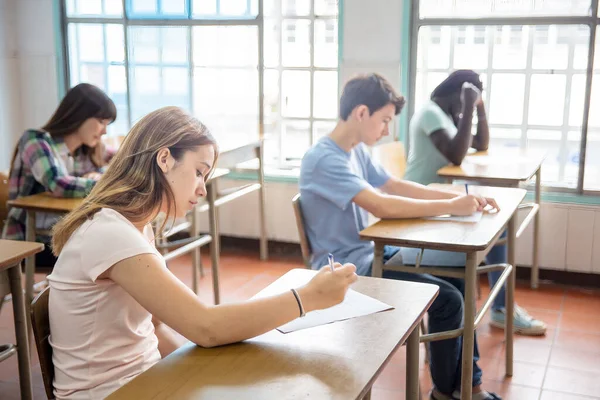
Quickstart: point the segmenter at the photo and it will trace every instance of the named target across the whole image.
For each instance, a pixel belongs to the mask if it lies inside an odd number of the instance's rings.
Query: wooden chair
[[[46,393],[48,399],[54,399],[53,386],[54,372],[54,368],[52,360],[52,349],[49,342],[50,330],[48,305],[50,288],[46,287],[33,301],[31,307],[31,319],[36,347],[38,354],[42,376]]]
[[[304,219],[301,207],[300,200],[300,194],[298,193],[293,197],[292,202],[293,207],[299,236],[302,255],[304,264],[307,269],[311,269],[311,262],[312,252],[310,244],[307,237],[304,225]]]
[[[404,176],[406,168],[406,158],[404,144],[398,141],[382,144],[373,148],[373,158],[379,162],[392,176],[402,179]]]

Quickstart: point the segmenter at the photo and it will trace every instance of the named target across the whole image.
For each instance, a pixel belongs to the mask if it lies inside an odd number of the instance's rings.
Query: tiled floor
[[[510,379],[504,377],[503,332],[490,327],[486,319],[478,331],[481,356],[480,363],[484,371],[484,387],[496,392],[505,399],[526,400],[581,400],[600,399],[600,292],[543,284],[539,290],[533,292],[524,284],[518,284],[516,300],[533,315],[546,321],[550,327],[545,337],[530,337],[516,336],[514,376]],[[273,257],[269,262],[260,262],[256,253],[223,252],[221,266],[221,286],[223,301],[229,302],[248,298],[292,268],[302,268],[302,261],[283,257]],[[374,384],[372,400],[403,399],[405,369],[404,365],[405,351],[401,348]],[[0,364],[0,399],[19,399],[19,391],[16,356]],[[5,303],[0,316],[0,343],[14,342],[11,303]],[[191,281],[191,270],[187,256],[170,262],[170,268],[188,285]],[[44,392],[36,353],[34,355],[33,376],[35,399],[45,399]],[[212,286],[209,267],[206,267],[207,276],[201,280],[200,297],[205,301],[212,301]],[[428,390],[431,386],[431,381],[424,363],[422,362],[421,387]],[[482,294],[486,295],[488,287],[483,283]],[[205,256],[205,265],[209,265],[209,259]]]

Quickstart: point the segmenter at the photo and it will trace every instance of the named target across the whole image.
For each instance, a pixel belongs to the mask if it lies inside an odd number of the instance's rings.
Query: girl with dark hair
[[[114,153],[103,146],[101,138],[106,132],[106,127],[116,119],[116,108],[112,100],[103,92],[95,86],[83,83],[70,89],[48,122],[39,129],[31,129],[24,132],[16,145],[11,163],[9,183],[9,200],[44,192],[48,192],[57,197],[83,197],[89,192],[101,175],[103,168]],[[9,212],[2,234],[4,239],[25,240],[25,211],[13,207]],[[58,216],[53,214],[37,213],[36,229],[49,231],[57,220]],[[49,248],[36,256],[36,266],[53,267],[55,260]],[[46,236],[39,236],[37,240],[49,244],[51,240]]]
[[[410,145],[406,174],[406,179],[426,185],[443,181],[437,174],[438,170],[449,163],[460,165],[471,147],[478,151],[488,150],[489,140],[489,128],[481,92],[483,88],[479,75],[471,70],[456,70],[434,89],[428,102],[412,116],[409,129]],[[525,309],[515,305],[514,321],[515,332],[526,335],[545,335],[547,324],[530,316]],[[505,295],[503,287],[495,299],[492,308],[490,324],[498,328],[505,329],[506,324]],[[499,245],[492,248],[485,259],[488,264],[507,263],[506,245]],[[488,273],[490,286],[495,285],[501,274],[501,270]],[[472,123],[474,112],[477,116],[476,134],[472,134]]]

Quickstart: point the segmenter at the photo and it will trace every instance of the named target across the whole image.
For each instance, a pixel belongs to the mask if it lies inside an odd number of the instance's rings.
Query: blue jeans
[[[488,254],[486,258],[486,264],[494,264],[503,263],[507,262],[507,245],[497,245],[492,248]],[[505,285],[503,285],[495,299],[492,305],[492,310],[497,310],[501,309],[505,307],[505,302],[506,298],[505,293]],[[500,277],[503,271],[494,271],[488,273],[488,277],[490,288],[494,286]],[[507,231],[504,231],[500,238],[505,238],[507,235]]]
[[[428,311],[429,319],[429,332],[434,333],[457,329],[463,325],[464,303],[464,280],[455,278],[437,277],[427,274],[416,274],[392,271],[383,271],[383,278],[433,284],[439,286],[439,293]],[[456,390],[460,390],[461,377],[462,337],[430,342],[430,369],[433,383],[440,392],[450,395]],[[477,335],[475,339],[473,363],[473,387],[481,384],[482,371],[477,364],[479,357],[477,342]],[[384,246],[383,263],[387,263],[401,249],[391,246]],[[371,270],[367,273],[370,277]]]

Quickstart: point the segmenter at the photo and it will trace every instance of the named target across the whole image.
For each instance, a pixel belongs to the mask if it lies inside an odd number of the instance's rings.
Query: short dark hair
[[[479,74],[471,70],[457,70],[454,71],[434,89],[431,95],[432,99],[436,97],[445,97],[461,93],[462,85],[466,82],[471,83],[481,91],[483,87]]]
[[[376,73],[372,73],[365,75],[361,75],[349,80],[345,85],[340,100],[340,104],[339,115],[342,120],[347,120],[352,111],[358,106],[364,105],[368,108],[370,115],[389,104],[395,105],[395,116],[400,113],[405,103],[405,98],[397,93],[389,82],[382,76]]]

